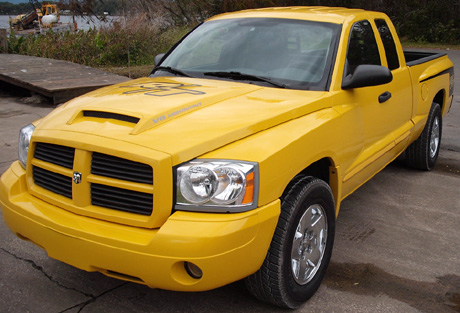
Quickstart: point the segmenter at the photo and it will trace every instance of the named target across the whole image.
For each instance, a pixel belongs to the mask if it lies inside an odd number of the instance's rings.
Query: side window
[[[345,73],[346,76],[352,74],[358,65],[366,64],[377,65],[381,65],[380,56],[376,40],[371,26],[368,20],[364,20],[354,24],[351,31],[348,48],[347,57],[347,63]]]
[[[383,43],[388,64],[390,70],[398,69],[400,65],[399,63],[398,56],[396,48],[393,37],[389,28],[386,22],[382,19],[377,19],[379,20],[375,20],[379,33]]]

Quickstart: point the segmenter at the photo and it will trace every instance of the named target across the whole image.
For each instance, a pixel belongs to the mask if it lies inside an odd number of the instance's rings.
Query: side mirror
[[[387,68],[382,66],[376,65],[359,65],[357,67],[352,75],[349,75],[343,79],[342,84],[342,89],[348,89],[366,87],[381,85],[391,82],[393,78],[391,71]]]
[[[159,54],[155,56],[154,61],[154,65],[157,66],[160,64],[163,59],[165,55],[165,53],[161,53],[163,54]]]

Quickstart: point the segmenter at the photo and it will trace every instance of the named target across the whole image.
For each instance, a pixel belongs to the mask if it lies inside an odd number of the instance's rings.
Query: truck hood
[[[294,90],[264,87],[243,83],[219,80],[176,77],[158,77],[156,78],[143,78],[103,88],[72,100],[55,110],[38,124],[37,129],[61,130],[95,135],[132,143],[172,155],[174,165],[186,161],[237,140],[315,111],[332,106],[327,92]]]

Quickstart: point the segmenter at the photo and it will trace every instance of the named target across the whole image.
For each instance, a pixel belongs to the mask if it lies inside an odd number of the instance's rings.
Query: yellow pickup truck
[[[453,99],[453,64],[444,53],[403,52],[393,24],[385,14],[354,9],[315,7],[287,7],[243,11],[216,16],[199,25],[165,54],[156,57],[156,65],[149,77],[103,88],[70,101],[20,131],[19,158],[3,175],[0,182],[0,204],[5,222],[16,235],[45,249],[49,256],[87,271],[98,271],[109,276],[158,288],[181,291],[203,291],[244,279],[250,292],[261,300],[283,307],[296,308],[312,296],[319,286],[327,269],[333,246],[336,220],[342,200],[400,155],[409,166],[425,170],[433,169],[440,149],[443,117],[448,113]]]

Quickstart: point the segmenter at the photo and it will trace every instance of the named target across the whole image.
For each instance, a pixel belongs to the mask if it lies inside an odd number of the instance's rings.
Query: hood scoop
[[[90,110],[86,110],[84,111],[83,112],[83,116],[86,117],[91,117],[103,119],[112,119],[131,123],[136,124],[139,122],[140,118],[132,116],[117,113],[98,111]]]
[[[135,129],[138,125],[139,121],[141,120],[141,116],[135,116],[131,114],[127,114],[124,112],[113,112],[98,110],[90,109],[88,110],[84,110],[78,111],[68,120],[67,124],[70,125],[87,120],[89,118],[96,119],[101,122],[120,121],[125,122],[131,124],[130,127]]]
[[[149,114],[139,114],[135,117],[136,113],[128,112],[124,112],[120,110],[115,110],[111,111],[94,109],[88,109],[77,111],[66,124],[70,125],[87,120],[90,118],[94,119],[95,118],[102,122],[114,120],[130,123],[132,128],[131,135],[135,135],[171,120],[176,117],[179,117],[192,112],[199,108],[213,104],[213,102],[209,102],[208,104],[204,105],[200,102],[192,104],[185,104],[183,107],[167,110],[155,115]]]

